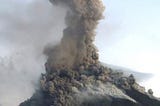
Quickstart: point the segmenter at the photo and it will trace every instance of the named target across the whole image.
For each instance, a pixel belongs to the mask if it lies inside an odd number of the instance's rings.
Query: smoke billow
[[[18,104],[31,96],[37,87],[39,77],[41,73],[45,71],[44,64],[46,60],[43,54],[43,50],[45,46],[49,43],[53,45],[59,42],[62,36],[54,36],[53,33],[56,35],[58,34],[61,35],[62,31],[65,26],[64,19],[66,12],[65,8],[53,7],[51,3],[44,0],[37,0],[27,1],[13,0],[15,1],[7,0],[0,0],[0,23],[1,21],[0,30],[0,106],[18,106]]]
[[[64,22],[64,17],[65,19],[65,23],[67,27],[63,32],[63,37],[59,45],[46,49],[45,52],[48,56],[47,65],[53,66],[58,64],[67,66],[72,67],[81,64],[88,66],[97,62],[98,62],[98,56],[97,51],[93,44],[92,45],[95,35],[94,29],[97,27],[98,20],[102,18],[103,5],[102,5],[101,1],[93,0],[86,1],[82,0],[78,1],[74,0],[63,1],[65,0],[56,1],[52,1],[53,5],[54,4],[60,5],[60,7],[53,6],[48,2],[42,0],[38,1],[23,2],[17,1],[12,2],[6,0],[2,2],[2,8],[0,15],[1,26],[0,35],[1,46],[4,46],[5,50],[3,51],[8,51],[9,55],[1,59],[1,66],[0,70],[1,74],[1,81],[0,92],[1,90],[0,103],[4,106],[11,105],[15,105],[33,93],[35,88],[36,79],[38,79],[40,73],[44,71],[43,64],[45,60],[43,57],[42,52],[47,43],[51,43],[52,45],[56,44],[61,37],[62,29],[65,27]],[[65,15],[67,9],[67,15]],[[5,89],[9,87],[11,89]],[[55,11],[58,10],[58,12]]]
[[[74,68],[80,65],[87,67],[91,64],[95,64],[98,63],[98,55],[97,50],[94,45],[93,43],[95,35],[95,29],[100,19],[104,17],[102,15],[104,8],[101,0],[54,0],[50,0],[53,4],[62,6],[67,8],[67,14],[65,18],[65,22],[67,26],[68,27],[64,29],[63,33],[63,37],[59,45],[53,47],[49,47],[45,49],[44,53],[48,56],[48,60],[46,64],[47,67],[57,68],[62,67],[60,66]]]

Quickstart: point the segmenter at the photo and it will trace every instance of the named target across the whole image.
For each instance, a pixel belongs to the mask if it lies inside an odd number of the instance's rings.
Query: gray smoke
[[[48,60],[46,66],[48,68],[57,68],[62,67],[60,66],[74,68],[79,65],[85,65],[87,68],[90,64],[94,64],[98,63],[98,55],[97,50],[94,45],[93,43],[95,35],[95,29],[100,19],[104,17],[102,15],[104,8],[101,0],[50,0],[53,4],[58,5],[67,9],[67,14],[65,18],[65,22],[67,26],[68,27],[63,30],[63,37],[59,45],[53,47],[49,47],[45,49],[44,53],[48,56]]]
[[[38,81],[40,75],[44,70],[44,64],[46,60],[43,54],[43,50],[45,46],[49,43],[53,45],[57,44],[60,40],[62,36],[62,31],[65,27],[64,16],[65,18],[66,11],[64,8],[54,7],[52,5],[49,1],[43,0],[22,1],[18,0],[10,1],[12,0],[0,0],[0,23],[1,21],[0,30],[0,106],[17,106],[21,102],[25,100],[31,96],[37,87]]]

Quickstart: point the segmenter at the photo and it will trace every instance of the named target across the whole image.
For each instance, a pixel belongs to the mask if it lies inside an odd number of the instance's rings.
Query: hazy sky
[[[28,88],[34,87],[32,83],[36,83],[33,80],[41,73],[44,67],[42,66],[44,61],[41,60],[39,52],[43,49],[44,45],[52,41],[54,42],[60,38],[55,36],[61,35],[64,25],[63,19],[65,14],[60,12],[54,13],[51,6],[48,2],[44,3],[45,0],[34,0],[35,1],[41,1],[28,6],[33,0],[4,0],[0,0],[0,66],[0,103],[3,106],[10,106],[15,101],[19,102],[32,95],[34,88],[30,89]],[[106,18],[100,22],[100,24],[97,30],[97,35],[95,43],[98,47],[101,61],[107,63],[125,67],[141,72],[154,74],[155,76],[142,84],[148,88],[152,88],[156,95],[160,96],[160,92],[159,91],[160,87],[157,83],[160,79],[160,28],[160,1],[158,0],[103,0],[106,6],[106,10],[104,14]],[[7,93],[5,88],[10,88],[13,90],[7,90]],[[8,75],[12,79],[8,81]],[[59,7],[58,9],[53,8],[53,9],[61,11]],[[34,66],[34,74],[32,72]],[[26,95],[22,95],[22,91]],[[16,26],[22,26],[20,27],[14,27]],[[27,43],[29,40],[29,44]]]
[[[98,30],[98,35],[96,41],[96,43],[99,49],[100,56],[100,60],[107,63],[125,67],[142,72],[153,73],[155,76],[147,82],[143,83],[147,88],[152,87],[156,93],[156,94],[160,96],[160,92],[159,91],[160,87],[156,82],[160,77],[160,22],[160,1],[158,0],[122,0],[124,1],[116,0],[104,0],[105,6],[106,4],[106,9],[105,13],[106,19],[103,21],[101,23]]]

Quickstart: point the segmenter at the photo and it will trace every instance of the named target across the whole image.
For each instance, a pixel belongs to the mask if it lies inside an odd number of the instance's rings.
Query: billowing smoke
[[[53,47],[49,47],[45,49],[44,53],[48,56],[48,60],[46,64],[46,67],[54,68],[58,68],[62,66],[65,67],[75,68],[76,66],[83,65],[86,69],[90,64],[94,64],[98,63],[98,55],[97,50],[94,45],[93,43],[95,35],[95,29],[100,19],[104,17],[102,15],[104,8],[101,0],[50,0],[53,4],[65,7],[67,8],[67,14],[65,18],[65,22],[67,26],[68,27],[64,29],[63,33],[63,37],[59,45]]]
[[[65,27],[64,16],[65,18],[66,11],[64,8],[54,7],[49,1],[43,0],[27,0],[23,1],[17,0],[0,0],[0,23],[1,21],[0,30],[0,106],[18,106],[18,104],[31,96],[37,87],[39,77],[41,73],[45,71],[44,64],[46,60],[43,54],[43,50],[45,46],[49,43],[53,45],[57,44],[60,40],[62,36],[62,31]],[[55,36],[58,34],[60,36]]]
[[[98,62],[98,56],[97,51],[93,44],[92,45],[95,35],[94,29],[97,27],[98,20],[102,18],[102,12],[104,8],[100,0],[87,0],[89,1],[81,0],[78,1],[74,0],[62,0],[50,1],[55,4],[60,6],[53,6],[49,1],[43,0],[29,0],[23,1],[17,0],[13,1],[7,0],[2,0],[0,3],[1,7],[0,14],[0,23],[1,21],[0,30],[0,46],[1,50],[0,73],[0,105],[5,106],[16,106],[22,101],[28,97],[32,95],[37,86],[35,86],[40,74],[45,70],[43,65],[45,61],[45,57],[43,56],[43,52],[48,55],[48,60],[46,65],[53,66],[63,65],[66,66],[71,67],[82,64],[88,65],[94,63]],[[56,44],[60,41],[59,45],[52,47]],[[49,44],[45,49],[44,51],[44,47]],[[65,28],[64,32],[62,30]],[[63,34],[63,38],[61,38]],[[67,28],[64,27],[67,26]]]

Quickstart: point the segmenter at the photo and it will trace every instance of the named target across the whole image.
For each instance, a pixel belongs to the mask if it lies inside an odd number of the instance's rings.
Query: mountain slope
[[[64,69],[58,71],[54,70],[53,73],[42,75],[42,77],[40,81],[41,83],[41,89],[36,92],[32,97],[32,98],[20,104],[20,106],[160,106],[160,101],[156,98],[150,93],[145,92],[145,88],[137,84],[135,79],[133,75],[128,76],[126,77],[122,72],[118,72],[110,68],[104,67],[103,66],[99,64],[98,66],[94,65],[87,69],[88,70],[82,70],[80,66],[79,69],[75,70]]]

